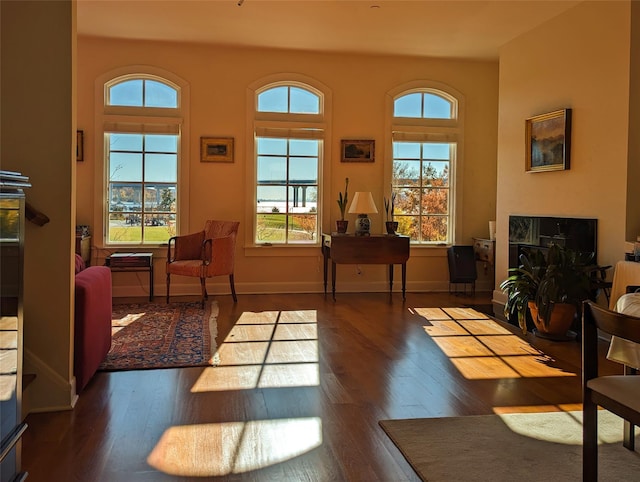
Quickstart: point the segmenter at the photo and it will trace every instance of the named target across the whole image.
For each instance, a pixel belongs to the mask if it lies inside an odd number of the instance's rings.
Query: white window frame
[[[426,248],[448,246],[456,243],[462,217],[463,170],[464,160],[464,124],[465,102],[464,95],[455,89],[443,83],[426,80],[419,80],[400,85],[387,92],[385,107],[385,142],[388,147],[385,159],[385,196],[389,198],[391,191],[393,164],[393,140],[401,138],[417,141],[429,141],[455,144],[454,151],[455,158],[451,160],[449,176],[449,239],[447,243],[412,241],[412,247],[422,247]],[[394,102],[398,98],[411,93],[431,93],[442,97],[453,103],[452,119],[394,117]]]
[[[330,131],[331,91],[326,86],[314,79],[298,74],[285,73],[272,75],[258,80],[247,87],[247,133],[247,151],[251,156],[247,163],[246,178],[247,194],[246,192],[247,206],[245,213],[246,225],[250,228],[245,230],[245,253],[249,256],[279,256],[283,255],[304,256],[315,253],[321,242],[321,233],[326,232],[329,221],[330,183],[322,181],[330,178],[331,159],[330,155],[331,135]],[[314,242],[304,243],[288,243],[268,244],[256,243],[257,201],[256,197],[257,175],[257,147],[256,139],[259,133],[268,133],[273,137],[282,133],[284,137],[318,138],[314,131],[322,130],[319,158],[317,219],[318,233]],[[269,89],[285,85],[303,88],[320,96],[320,114],[297,114],[262,112],[257,111],[258,95]]]
[[[187,82],[169,71],[151,66],[139,66],[135,65],[115,69],[98,77],[95,82],[94,94],[96,115],[95,122],[96,127],[94,140],[95,178],[94,226],[92,226],[94,243],[98,248],[113,249],[139,248],[150,249],[164,249],[165,243],[154,244],[144,243],[109,243],[108,238],[108,164],[106,160],[108,148],[105,132],[111,131],[154,134],[159,133],[178,133],[178,153],[176,234],[188,231],[189,198],[188,194],[190,154],[189,143],[189,108],[190,88]],[[135,79],[143,79],[159,81],[178,90],[178,108],[112,106],[107,104],[109,87],[121,82]]]

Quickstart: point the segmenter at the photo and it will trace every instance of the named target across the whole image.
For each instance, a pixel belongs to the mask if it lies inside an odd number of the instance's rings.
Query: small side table
[[[153,253],[142,253],[124,252],[122,253],[113,253],[105,259],[105,265],[109,267],[112,272],[124,272],[149,271],[149,301],[153,301],[154,295],[153,270]]]

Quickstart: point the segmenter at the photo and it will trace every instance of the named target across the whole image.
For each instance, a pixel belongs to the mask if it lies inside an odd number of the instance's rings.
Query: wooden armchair
[[[634,342],[640,343],[640,318],[615,312],[601,307],[591,301],[585,301],[583,312],[582,375],[583,399],[583,481],[597,481],[598,460],[597,407],[601,406],[619,416],[632,425],[640,425],[640,377],[620,375],[598,376],[598,329],[604,333]],[[625,438],[624,446],[631,449],[633,445],[627,440],[629,433],[625,428],[624,433]]]
[[[228,274],[233,301],[237,303],[237,298],[234,283],[234,266],[235,246],[239,223],[234,221],[223,221],[207,220],[203,230],[196,233],[169,238],[166,267],[167,281],[167,292],[166,299],[168,304],[170,295],[170,274],[196,277],[200,278],[203,307],[208,296],[206,288],[206,278]]]

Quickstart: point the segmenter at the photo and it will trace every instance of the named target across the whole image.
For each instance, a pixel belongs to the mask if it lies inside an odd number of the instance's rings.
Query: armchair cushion
[[[104,266],[93,266],[80,270],[75,277],[75,305],[74,328],[74,374],[76,378],[76,390],[78,394],[83,390],[106,356],[111,347],[112,299],[111,270]],[[76,270],[79,265],[76,261]]]

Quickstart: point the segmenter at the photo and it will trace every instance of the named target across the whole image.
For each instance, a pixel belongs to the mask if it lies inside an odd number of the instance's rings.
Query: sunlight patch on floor
[[[160,440],[147,459],[150,466],[167,474],[186,477],[208,477],[242,473],[281,463],[310,451],[322,444],[322,421],[317,416],[307,418],[263,420],[240,422],[214,423],[172,427],[165,431]]]
[[[464,377],[468,379],[488,379],[509,378],[560,377],[576,376],[575,374],[552,366],[554,360],[487,316],[471,308],[413,308],[413,311],[427,320],[431,325],[424,325],[424,330],[447,356]]]
[[[313,386],[319,386],[317,314],[315,310],[301,310],[297,311],[286,311],[244,312],[218,348],[216,354],[217,366],[206,368],[192,388],[192,392],[196,392]]]

